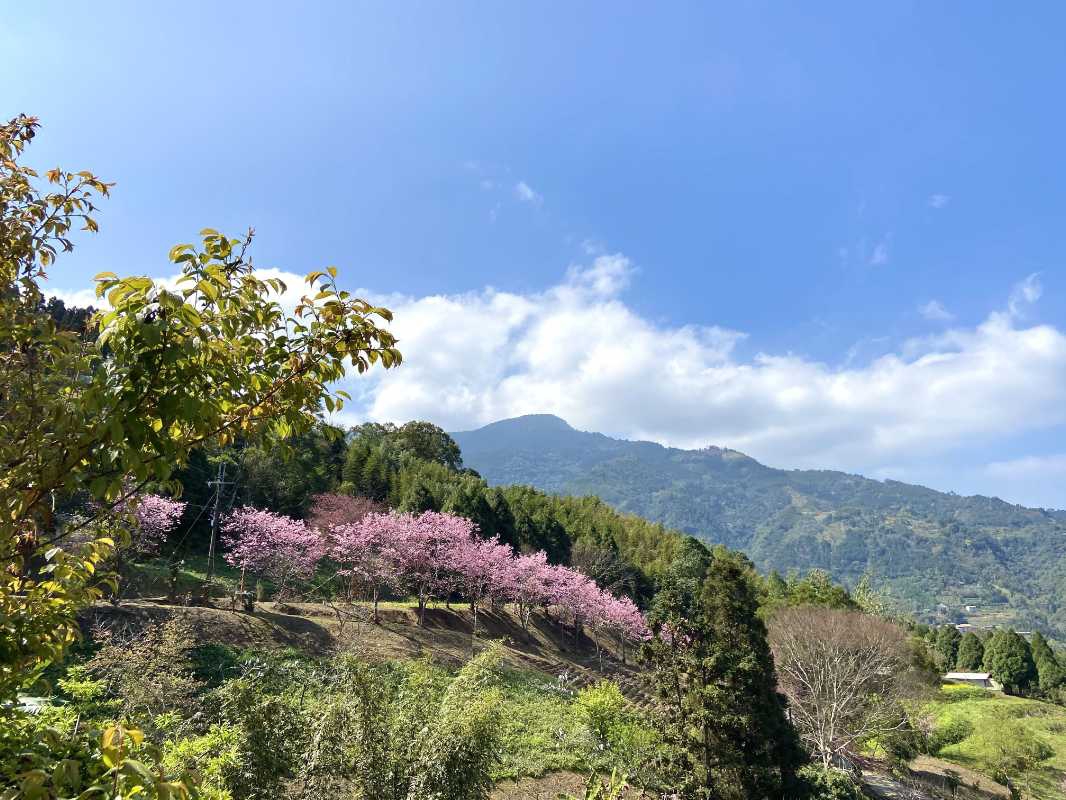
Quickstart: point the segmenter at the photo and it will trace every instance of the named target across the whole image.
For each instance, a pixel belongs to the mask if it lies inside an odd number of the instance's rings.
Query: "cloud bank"
[[[974,327],[950,327],[934,335],[901,342],[893,352],[866,363],[827,364],[796,354],[761,353],[743,358],[736,351],[745,333],[716,326],[663,324],[640,315],[623,299],[634,270],[626,256],[602,254],[569,270],[559,283],[540,292],[523,294],[486,289],[466,293],[420,297],[362,294],[392,309],[404,362],[398,369],[348,377],[343,383],[354,399],[338,421],[429,419],[450,430],[470,429],[499,419],[529,413],[554,413],[581,429],[693,448],[713,444],[735,448],[774,466],[834,468],[908,478],[907,463],[987,446],[1024,433],[1066,424],[1066,333],[1050,325],[1024,323],[1042,290],[1035,274],[1015,286],[1003,306]],[[989,481],[1004,479],[1010,467],[998,464],[983,471]],[[272,272],[287,282],[294,297],[303,289],[299,276]],[[948,322],[946,314],[930,305],[925,316]],[[77,302],[82,296],[59,293]]]
[[[734,352],[745,333],[714,326],[667,326],[640,316],[622,300],[633,269],[624,255],[601,255],[584,267],[573,267],[559,284],[537,294],[515,294],[488,289],[460,295],[389,298],[405,362],[399,370],[349,381],[368,417],[380,420],[431,419],[455,431],[526,413],[555,413],[577,427],[690,448],[714,444],[737,448],[771,464],[875,471],[920,451],[923,456],[1066,423],[1066,334],[1050,325],[1022,325],[1026,308],[1040,296],[1039,282],[1034,275],[1017,286],[1006,306],[972,328],[955,327],[933,336],[902,342],[896,352],[858,366],[835,366],[792,354],[760,353],[744,360]]]

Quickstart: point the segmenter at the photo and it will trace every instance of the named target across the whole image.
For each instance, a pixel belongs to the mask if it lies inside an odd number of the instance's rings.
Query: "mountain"
[[[526,484],[557,494],[596,495],[616,508],[660,522],[711,543],[721,543],[746,552],[761,570],[802,571],[820,567],[851,586],[867,572],[909,611],[929,621],[969,621],[979,626],[1000,623],[1042,628],[1066,640],[1066,605],[1060,599],[1066,586],[1066,512],[1027,508],[984,496],[963,497],[897,481],[880,481],[830,470],[785,470],[769,467],[737,451],[715,447],[686,451],[649,442],[617,440],[601,434],[579,431],[552,415],[531,415],[497,422],[476,430],[453,433],[466,465],[478,471],[491,484]]]

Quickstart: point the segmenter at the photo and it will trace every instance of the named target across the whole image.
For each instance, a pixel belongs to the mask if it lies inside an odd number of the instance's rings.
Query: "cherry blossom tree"
[[[311,577],[319,560],[325,555],[325,545],[322,538],[302,521],[279,514],[246,506],[236,510],[226,517],[222,525],[223,543],[227,551],[225,555],[227,562],[242,569],[242,585],[244,571],[250,572],[259,577],[268,577],[276,583],[282,591],[295,579]]]
[[[602,604],[602,592],[592,579],[577,570],[561,565],[552,568],[552,583],[554,588],[551,600],[570,616],[575,642],[580,636],[584,622],[598,618]]]
[[[471,648],[476,637],[479,608],[487,598],[504,596],[509,569],[514,560],[512,547],[499,543],[498,537],[488,540],[481,539],[472,531],[470,536],[456,540],[449,552],[450,568],[458,577],[458,588],[470,602],[473,619]]]
[[[375,624],[379,622],[378,605],[381,592],[385,587],[399,584],[399,559],[393,544],[401,538],[401,532],[406,520],[398,515],[372,512],[362,517],[358,522],[331,526],[328,533],[328,555],[339,565],[338,576],[359,582],[367,587],[373,604],[373,620]]]
[[[133,532],[132,547],[138,554],[145,555],[156,553],[171,531],[176,527],[185,511],[186,503],[154,494],[147,494],[139,498],[134,509],[135,528]]]
[[[650,638],[651,634],[643,614],[632,600],[627,597],[615,597],[605,592],[604,598],[603,617],[603,626],[617,636],[623,665],[626,661],[626,642],[640,643]]]
[[[552,565],[548,563],[546,554],[541,550],[533,553],[520,555],[514,558],[502,574],[503,584],[501,588],[504,596],[514,603],[521,623],[528,636],[528,628],[530,617],[535,609],[551,603],[555,597],[553,580],[554,574]]]
[[[419,624],[424,625],[426,604],[431,597],[448,594],[458,586],[458,576],[452,568],[451,552],[461,540],[474,536],[477,529],[473,521],[447,513],[428,511],[417,515],[407,514],[394,515],[402,522],[394,530],[393,550],[396,560],[397,571],[402,583],[417,597]]]

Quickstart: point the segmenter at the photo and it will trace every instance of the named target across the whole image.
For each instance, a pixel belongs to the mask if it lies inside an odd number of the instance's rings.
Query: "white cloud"
[[[902,343],[876,358],[832,365],[791,353],[738,355],[745,333],[716,326],[667,324],[644,317],[623,301],[635,267],[621,254],[602,254],[569,269],[561,282],[540,292],[525,294],[486,289],[459,294],[417,297],[356,292],[392,309],[404,363],[397,369],[350,376],[342,382],[355,398],[338,421],[430,419],[454,431],[521,414],[546,412],[559,415],[579,428],[685,447],[730,446],[777,466],[835,468],[901,477],[943,455],[993,445],[1007,437],[1066,424],[1066,333],[1051,325],[1023,324],[1021,311],[1041,295],[1036,275],[1016,285],[1004,311],[995,311],[974,328],[957,327]],[[988,466],[973,484],[992,487],[1011,470],[1040,467],[1026,460]],[[289,284],[283,303],[291,306],[306,288],[300,275],[263,271]],[[1033,502],[1062,494],[1028,494],[1021,478],[1014,498]],[[918,471],[943,489],[960,480],[944,471],[942,480]],[[57,291],[58,296],[80,303],[81,293]]]
[[[982,474],[976,477],[975,483],[980,484],[981,478],[990,488],[990,492],[1026,505],[1041,507],[1066,507],[1066,495],[1063,490],[1066,485],[1066,452],[1048,455],[1022,457],[989,463],[981,470]]]
[[[869,261],[870,265],[877,266],[887,264],[890,259],[889,247],[890,237],[887,236],[875,245]]]
[[[918,311],[924,318],[933,321],[949,321],[954,319],[954,314],[948,311],[942,303],[937,300],[933,299],[919,306]]]
[[[1042,296],[1043,288],[1038,273],[1033,273],[1014,286],[1008,302],[1008,312],[1013,317],[1024,317],[1026,307],[1036,302]]]
[[[928,205],[933,208],[938,210],[944,208],[950,201],[950,196],[942,193],[934,193],[928,199]]]
[[[1059,479],[1066,478],[1066,454],[1055,454],[1046,456],[1031,456],[1002,461],[992,462],[986,465],[985,471],[992,476],[1011,479],[1050,476]]]
[[[514,190],[515,195],[520,201],[528,203],[535,206],[540,206],[543,201],[543,197],[524,181],[520,181],[515,184]]]
[[[489,289],[460,295],[394,299],[395,331],[405,358],[399,370],[350,380],[370,418],[382,420],[432,419],[450,429],[465,429],[522,413],[556,413],[579,428],[687,447],[717,444],[736,448],[772,464],[872,471],[904,462],[917,451],[927,455],[1066,423],[1066,334],[1050,325],[1019,326],[1015,314],[996,312],[975,328],[960,328],[902,343],[894,351],[863,364],[836,366],[788,353],[739,358],[734,348],[746,335],[714,326],[660,324],[638,314],[621,299],[633,268],[623,255],[598,256],[589,266],[571,268],[564,281],[540,293],[516,294]],[[1031,283],[1025,281],[1014,293],[1031,298]]]

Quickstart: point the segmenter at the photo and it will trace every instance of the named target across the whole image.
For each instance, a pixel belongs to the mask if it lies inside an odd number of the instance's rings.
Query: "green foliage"
[[[41,727],[31,718],[13,714],[0,729],[0,783],[4,787],[3,800],[59,800],[73,797],[106,800],[135,797],[147,800],[187,800],[195,796],[196,780],[192,774],[168,771],[157,748],[150,744],[140,730],[119,724],[99,728],[87,726],[76,732],[68,733]]]
[[[209,707],[215,707],[220,724],[236,732],[237,758],[219,765],[227,786],[236,798],[263,799],[276,797],[281,784],[295,777],[301,765],[309,742],[308,723],[304,702],[307,685],[315,678],[309,665],[295,659],[273,655],[247,663],[243,674],[224,683],[209,697]]]
[[[1025,692],[1036,677],[1036,669],[1028,644],[1025,639],[1011,629],[997,629],[984,645],[983,668],[1009,692]]]
[[[123,717],[150,720],[170,708],[188,709],[201,687],[193,674],[191,655],[195,646],[193,634],[188,624],[179,620],[168,620],[162,624],[148,629],[132,639],[122,641],[108,640],[84,666],[85,672],[107,686],[108,694],[115,699]]]
[[[605,680],[581,690],[575,701],[575,706],[591,733],[602,746],[609,746],[612,741],[614,732],[624,722],[622,717],[625,706],[625,700],[617,684]]]
[[[790,782],[800,758],[798,742],[785,716],[785,703],[776,690],[776,678],[764,624],[758,616],[758,598],[752,566],[741,556],[718,549],[711,559],[697,593],[694,578],[682,578],[657,594],[652,617],[657,636],[645,649],[663,703],[665,736],[672,749],[672,778],[682,797],[740,798],[779,795]]]
[[[867,800],[861,789],[846,773],[836,769],[824,769],[820,766],[811,764],[803,767],[798,771],[798,783],[800,787],[800,796],[809,800]]]
[[[1001,782],[1008,783],[1015,781],[1053,756],[1054,752],[1049,745],[1020,723],[1006,720],[1003,724],[983,727],[973,735],[971,746],[978,762],[992,777]]]
[[[215,724],[211,726],[206,733],[169,741],[163,749],[163,766],[169,771],[181,774],[194,772],[198,775],[200,782],[198,787],[199,795],[204,800],[233,800],[233,795],[228,787],[228,779],[241,771],[241,732],[235,727]]]
[[[560,800],[618,800],[623,797],[628,787],[628,778],[616,770],[611,773],[610,778],[604,781],[595,773],[589,776],[585,786],[584,792],[580,798],[575,795],[567,794],[560,794]]]
[[[346,445],[342,430],[323,424],[316,424],[307,431],[293,436],[284,448],[259,445],[245,447],[234,453],[238,474],[240,478],[238,496],[234,504],[243,504],[268,509],[297,518],[305,516],[309,509],[310,500],[314,495],[334,490],[340,481],[346,452]]]
[[[942,671],[949,671],[953,669],[957,661],[961,635],[953,625],[945,625],[936,629],[932,643],[933,650],[936,658],[938,667]]]
[[[972,632],[966,632],[959,641],[955,668],[960,671],[977,671],[982,668],[984,657],[984,645],[980,637]]]
[[[845,587],[835,584],[826,571],[816,569],[801,578],[791,574],[785,579],[775,570],[763,581],[763,591],[762,616],[767,620],[778,609],[790,606],[815,606],[840,609],[854,609],[858,607]]]
[[[1066,763],[1066,709],[1049,703],[979,690],[972,687],[946,686],[936,699],[924,705],[923,712],[935,720],[933,730],[954,725],[960,718],[973,727],[973,733],[958,743],[942,746],[938,757],[987,774],[999,780],[1009,779],[1026,795],[1034,797],[1062,798],[1061,776]],[[1019,744],[1020,753],[1015,751],[1015,741]],[[1050,758],[1035,758],[1050,753]]]
[[[929,753],[935,755],[940,753],[947,746],[959,744],[973,734],[974,727],[971,721],[964,717],[949,718],[949,719],[935,727],[929,737],[927,748]]]
[[[69,235],[75,224],[96,231],[94,200],[110,187],[89,172],[48,171],[48,191],[38,188],[38,174],[18,161],[38,126],[34,118],[20,117],[0,127],[0,382],[4,412],[0,417],[0,663],[0,714],[19,687],[31,681],[76,638],[75,611],[100,597],[106,585],[96,573],[116,547],[114,510],[153,482],[177,492],[174,473],[198,446],[257,440],[279,440],[311,428],[321,407],[333,412],[344,402],[330,387],[352,362],[360,373],[379,361],[386,368],[401,361],[392,334],[377,325],[392,315],[338,289],[334,267],[308,275],[308,293],[288,317],[276,297],[286,288],[277,279],[258,279],[247,256],[251,233],[241,241],[205,228],[200,245],[180,244],[170,250],[170,260],[181,272],[176,288],[144,276],[123,278],[108,272],[96,276],[97,296],[108,305],[94,319],[97,337],[60,329],[43,300],[41,285],[58,252],[73,249]],[[53,513],[54,502],[83,496],[99,503],[99,512],[76,526],[60,527]]]
[[[402,671],[385,670],[357,661],[345,661],[338,676],[346,691],[327,698],[321,711],[312,722],[309,751],[300,776],[304,797],[335,796],[345,785],[365,800],[479,800],[488,796],[498,752],[498,692],[494,689],[499,652],[491,649],[472,660],[449,683],[425,664],[415,664]]]

